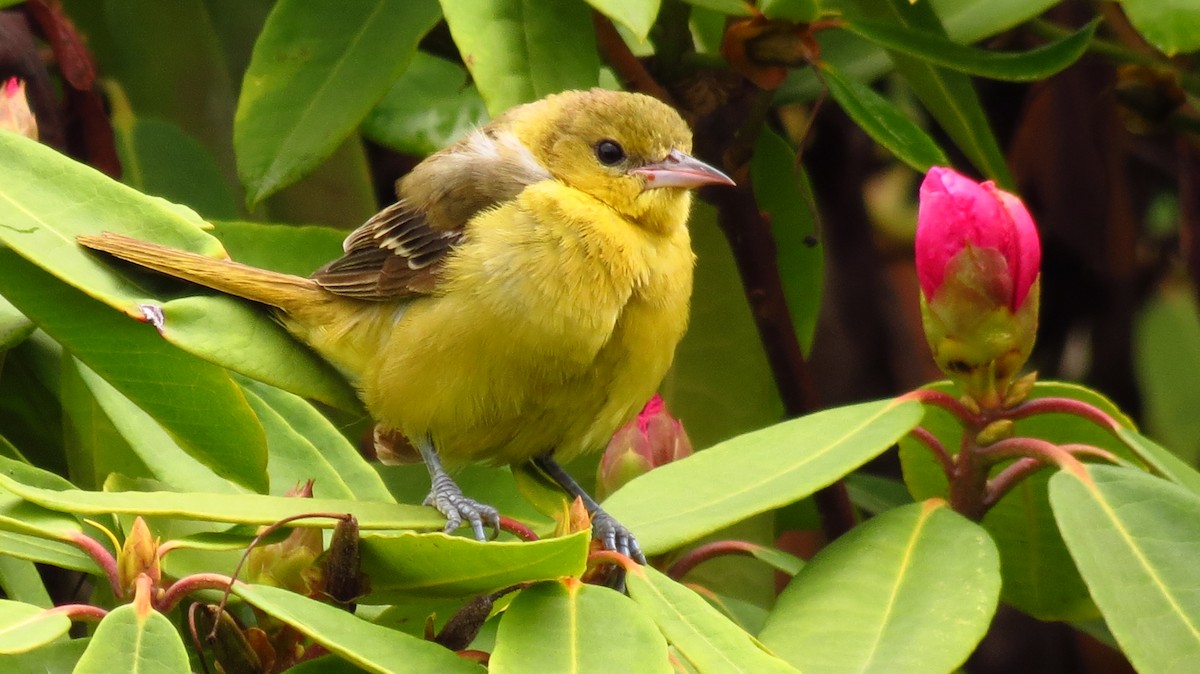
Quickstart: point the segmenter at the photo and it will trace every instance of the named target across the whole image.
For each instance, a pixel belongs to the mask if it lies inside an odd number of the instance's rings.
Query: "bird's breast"
[[[603,446],[609,435],[652,395],[670,364],[676,346],[686,327],[694,257],[684,227],[666,237],[645,233],[587,197],[549,186],[545,190],[527,189],[523,196],[473,220],[467,237],[447,263],[442,286],[435,296],[411,303],[397,325],[373,375],[363,381],[364,399],[379,420],[413,437],[429,433],[448,462],[484,460],[511,464],[553,449],[564,455]]]

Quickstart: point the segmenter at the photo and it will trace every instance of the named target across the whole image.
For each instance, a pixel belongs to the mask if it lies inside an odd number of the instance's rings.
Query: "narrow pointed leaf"
[[[1050,480],[1050,502],[1066,543],[1119,645],[1139,672],[1187,672],[1200,671],[1200,568],[1194,563],[1200,552],[1200,496],[1177,485],[1130,468],[1091,464],[1081,474],[1062,470]]]
[[[869,87],[855,79],[844,75],[834,65],[823,63],[821,70],[830,93],[850,118],[877,142],[915,170],[922,173],[936,165],[945,165],[950,162],[940,148],[922,129],[904,115],[892,104]]]
[[[234,123],[234,140],[240,176],[246,188],[248,202],[251,206],[312,170],[346,138],[404,70],[416,51],[417,43],[440,17],[436,0],[385,0],[373,3],[348,3],[333,1],[287,0],[275,4],[258,38],[243,83]]]
[[[495,648],[489,661],[488,671],[498,674],[517,672],[571,672],[575,673],[642,672],[649,674],[670,674],[673,670],[668,660],[667,644],[653,622],[628,598],[605,587],[587,585],[574,578],[558,582],[545,582],[523,590],[506,610],[500,622]]]
[[[600,64],[596,48],[590,8],[582,2],[534,2],[530,0],[494,0],[487,2],[472,0],[440,0],[452,36],[491,114],[496,116],[511,107],[568,89],[587,89],[597,85]]]
[[[933,117],[963,152],[981,172],[1004,187],[1011,188],[1013,182],[1008,170],[1003,153],[991,130],[987,117],[968,76],[941,68],[923,59],[890,50],[888,56]],[[857,4],[868,18],[945,38],[945,30],[929,2],[910,3],[906,0],[882,0]]]
[[[1072,64],[1083,54],[1097,27],[1099,21],[1093,21],[1074,33],[1058,41],[1024,52],[994,52],[961,45],[942,36],[911,30],[899,25],[851,19],[843,27],[888,49],[907,54],[940,66],[968,74],[1009,81],[1033,81],[1047,78]]]
[[[466,673],[482,674],[483,668],[434,643],[370,623],[341,609],[274,587],[236,583],[234,587],[234,594],[266,613],[298,630],[337,655],[370,672],[423,674],[429,672],[452,674]]]
[[[917,402],[885,400],[827,410],[733,438],[677,462],[670,463],[633,480],[607,499],[604,507],[634,533],[647,553],[660,553],[761,512],[795,502],[834,482],[891,446],[917,424],[924,411]]]
[[[74,674],[111,674],[115,672],[127,672],[139,674],[174,674],[190,671],[187,652],[179,632],[164,615],[148,607],[140,608],[134,604],[126,604],[115,609],[102,619],[82,657],[74,670]]]
[[[696,593],[649,566],[640,566],[627,571],[628,594],[658,626],[669,642],[700,674],[742,672],[749,674],[796,673],[795,669],[774,655],[756,639],[736,625]]]
[[[781,595],[760,636],[762,642],[803,672],[877,672],[890,674],[951,671],[964,662],[986,632],[998,603],[1000,586],[999,555],[984,529],[948,509],[944,501],[933,500],[898,508],[867,521],[823,550],[803,568]]]
[[[440,534],[365,535],[361,542],[361,569],[371,580],[370,592],[361,603],[402,603],[406,596],[442,597],[463,597],[493,592],[514,584],[566,577],[578,577],[585,569],[590,537],[589,532],[579,532],[572,535],[529,542],[480,542],[464,537],[451,537]]]
[[[295,484],[314,479],[314,494],[323,498],[350,499],[390,502],[395,501],[378,474],[339,431],[308,402],[292,394],[261,383],[243,379],[241,385],[267,436],[272,493],[284,493]]]
[[[1123,440],[1136,452],[1138,457],[1156,473],[1188,489],[1194,493],[1200,494],[1200,473],[1192,466],[1179,459],[1177,455],[1132,429],[1123,427],[1118,432],[1119,437]]]
[[[35,649],[51,642],[66,634],[70,630],[71,620],[63,613],[49,612],[43,608],[31,604],[0,598],[0,654],[9,654],[20,653]]]
[[[587,0],[588,4],[604,15],[631,31],[638,40],[645,41],[660,9],[661,0]]]
[[[303,499],[247,494],[236,495],[228,494],[167,492],[101,492],[39,488],[22,483],[9,476],[10,461],[0,458],[0,486],[33,503],[48,509],[85,515],[122,514],[171,517],[183,519],[262,525],[305,513],[347,513],[355,515],[362,529],[401,529],[436,530],[444,526],[445,519],[430,507],[371,502],[328,499]],[[297,521],[291,526],[332,527],[334,523],[327,518],[315,518]]]
[[[0,296],[0,361],[4,351],[18,344],[31,334],[35,328],[34,324],[25,317],[9,302]]]

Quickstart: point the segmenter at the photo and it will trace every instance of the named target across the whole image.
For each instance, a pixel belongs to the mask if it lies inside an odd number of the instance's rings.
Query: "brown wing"
[[[428,294],[435,289],[447,254],[469,235],[465,225],[475,214],[515,197],[526,186],[551,176],[513,135],[493,126],[474,132],[460,142],[424,160],[399,183],[399,201],[381,211],[349,235],[344,244],[345,255],[316,271],[311,277],[325,289],[344,296],[381,301]]]

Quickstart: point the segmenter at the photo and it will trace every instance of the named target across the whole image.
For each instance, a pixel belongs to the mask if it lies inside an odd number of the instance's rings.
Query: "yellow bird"
[[[349,376],[381,429],[399,431],[419,450],[433,482],[426,502],[447,516],[447,533],[467,520],[476,538],[484,540],[484,525],[498,528],[498,511],[465,496],[446,470],[467,462],[514,464],[531,461],[586,505],[593,518],[593,535],[608,548],[645,560],[632,535],[585,493],[555,461],[603,447],[614,431],[634,416],[661,383],[687,325],[694,261],[687,225],[693,187],[733,183],[726,175],[689,155],[692,137],[686,123],[667,105],[641,94],[595,90],[560,93],[513,109],[422,162],[398,183],[399,199],[347,236],[342,257],[303,278],[185,252],[110,233],[78,238],[82,244],[159,271],[277,308],[282,325]]]

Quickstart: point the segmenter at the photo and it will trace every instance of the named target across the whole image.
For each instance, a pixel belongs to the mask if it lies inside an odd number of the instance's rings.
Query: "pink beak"
[[[663,160],[634,169],[630,173],[643,176],[645,183],[645,189],[651,189],[667,187],[694,188],[709,184],[735,185],[734,181],[722,172],[691,156],[678,150],[672,150]]]

